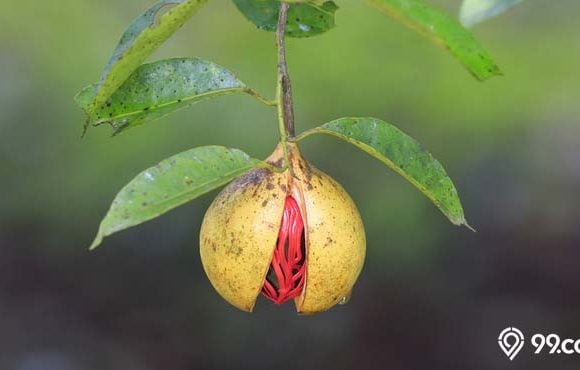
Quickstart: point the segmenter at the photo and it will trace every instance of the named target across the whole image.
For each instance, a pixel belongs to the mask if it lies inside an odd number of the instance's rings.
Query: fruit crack
[[[304,225],[299,206],[293,197],[288,196],[285,201],[285,205],[277,242],[267,277],[264,282],[262,290],[262,294],[276,304],[280,305],[300,295],[303,290],[306,272],[306,253],[305,246]]]

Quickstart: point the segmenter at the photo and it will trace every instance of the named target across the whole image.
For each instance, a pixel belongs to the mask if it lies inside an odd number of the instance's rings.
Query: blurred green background
[[[534,355],[528,340],[521,355],[511,364],[497,346],[497,335],[505,326],[518,326],[525,334],[554,332],[564,337],[580,338],[580,227],[580,33],[578,0],[530,0],[502,15],[473,29],[505,73],[484,83],[476,82],[450,55],[366,5],[354,0],[338,0],[337,28],[319,37],[288,41],[289,62],[294,84],[298,132],[341,116],[376,116],[399,126],[433,152],[456,182],[468,219],[478,233],[452,226],[423,195],[377,161],[329,137],[312,138],[302,143],[303,152],[311,162],[340,181],[357,203],[366,226],[368,249],[366,264],[349,304],[314,317],[298,317],[289,305],[278,308],[261,299],[253,315],[236,311],[217,295],[204,275],[198,254],[198,232],[203,215],[215,192],[153,221],[109,238],[99,250],[89,253],[86,249],[116,192],[141,170],[173,154],[200,145],[217,144],[239,148],[255,156],[266,157],[278,140],[275,112],[245,96],[230,96],[202,103],[113,139],[107,127],[91,130],[85,140],[79,139],[83,116],[71,99],[81,87],[96,81],[125,26],[149,5],[149,1],[77,0],[43,1],[0,1],[0,370],[292,369],[321,368],[346,369],[570,369],[577,366],[577,356]],[[266,96],[273,96],[276,59],[273,34],[254,29],[228,0],[211,1],[151,59],[178,56],[198,56],[222,64]],[[459,0],[440,0],[434,2],[457,15]]]

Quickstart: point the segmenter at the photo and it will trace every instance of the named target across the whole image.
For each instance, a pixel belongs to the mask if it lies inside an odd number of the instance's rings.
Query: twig
[[[285,3],[281,3],[277,27],[276,36],[278,51],[278,79],[279,117],[282,121],[285,127],[286,133],[289,138],[294,138],[295,134],[292,89],[291,82],[288,71],[286,59],[285,34],[288,12],[289,4]]]

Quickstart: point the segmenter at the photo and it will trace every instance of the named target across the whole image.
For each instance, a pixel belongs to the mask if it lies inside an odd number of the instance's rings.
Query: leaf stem
[[[298,142],[312,135],[317,133],[316,128],[314,129],[310,129],[303,132],[302,132],[293,139],[295,140],[293,141]]]
[[[271,100],[266,98],[256,91],[250,88],[247,88],[243,91],[264,105],[273,107],[278,105],[278,104],[277,100]]]

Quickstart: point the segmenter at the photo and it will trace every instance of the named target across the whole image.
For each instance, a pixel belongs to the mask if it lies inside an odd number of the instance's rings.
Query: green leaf
[[[461,204],[455,187],[441,164],[415,140],[392,125],[375,118],[341,118],[305,132],[299,136],[298,140],[313,134],[326,134],[334,136],[351,143],[382,162],[409,181],[429,198],[453,224],[469,226],[466,222]]]
[[[124,82],[132,73],[136,69],[144,62],[146,58],[162,44],[190,18],[208,0],[159,0],[143,14],[136,19],[132,23],[122,36],[101,77],[93,105],[95,108],[104,104],[107,100]]]
[[[204,99],[239,92],[251,91],[229,71],[211,62],[196,58],[180,58],[159,61],[154,63],[142,65],[128,78],[110,98],[94,110],[90,122],[94,125],[109,124],[113,127],[115,134],[159,118],[170,113]],[[89,114],[91,109],[98,86],[94,84],[83,89],[75,98],[79,106]]]
[[[426,3],[424,0],[367,0],[373,5],[393,18],[416,30],[430,39],[437,44],[449,50],[476,79],[483,81],[495,75],[501,75],[501,71],[488,53],[458,21]]]
[[[523,1],[524,0],[464,0],[461,7],[460,14],[460,20],[463,25],[467,27],[470,27],[487,19],[498,15],[515,5]]]
[[[253,168],[261,166],[263,162],[252,158],[240,150],[227,148],[219,146],[206,146],[189,150],[171,157],[148,169],[137,176],[118,193],[105,217],[101,223],[97,235],[90,248],[94,249],[101,243],[104,237],[152,219],[225,184]]]
[[[311,37],[326,32],[335,26],[335,13],[338,7],[333,1],[327,1],[321,4],[317,3],[295,3],[290,6],[288,14],[288,19],[286,29],[286,35],[292,37]],[[276,0],[232,0],[238,8],[245,16],[249,20],[259,28],[268,31],[275,31],[277,26],[280,1]]]

